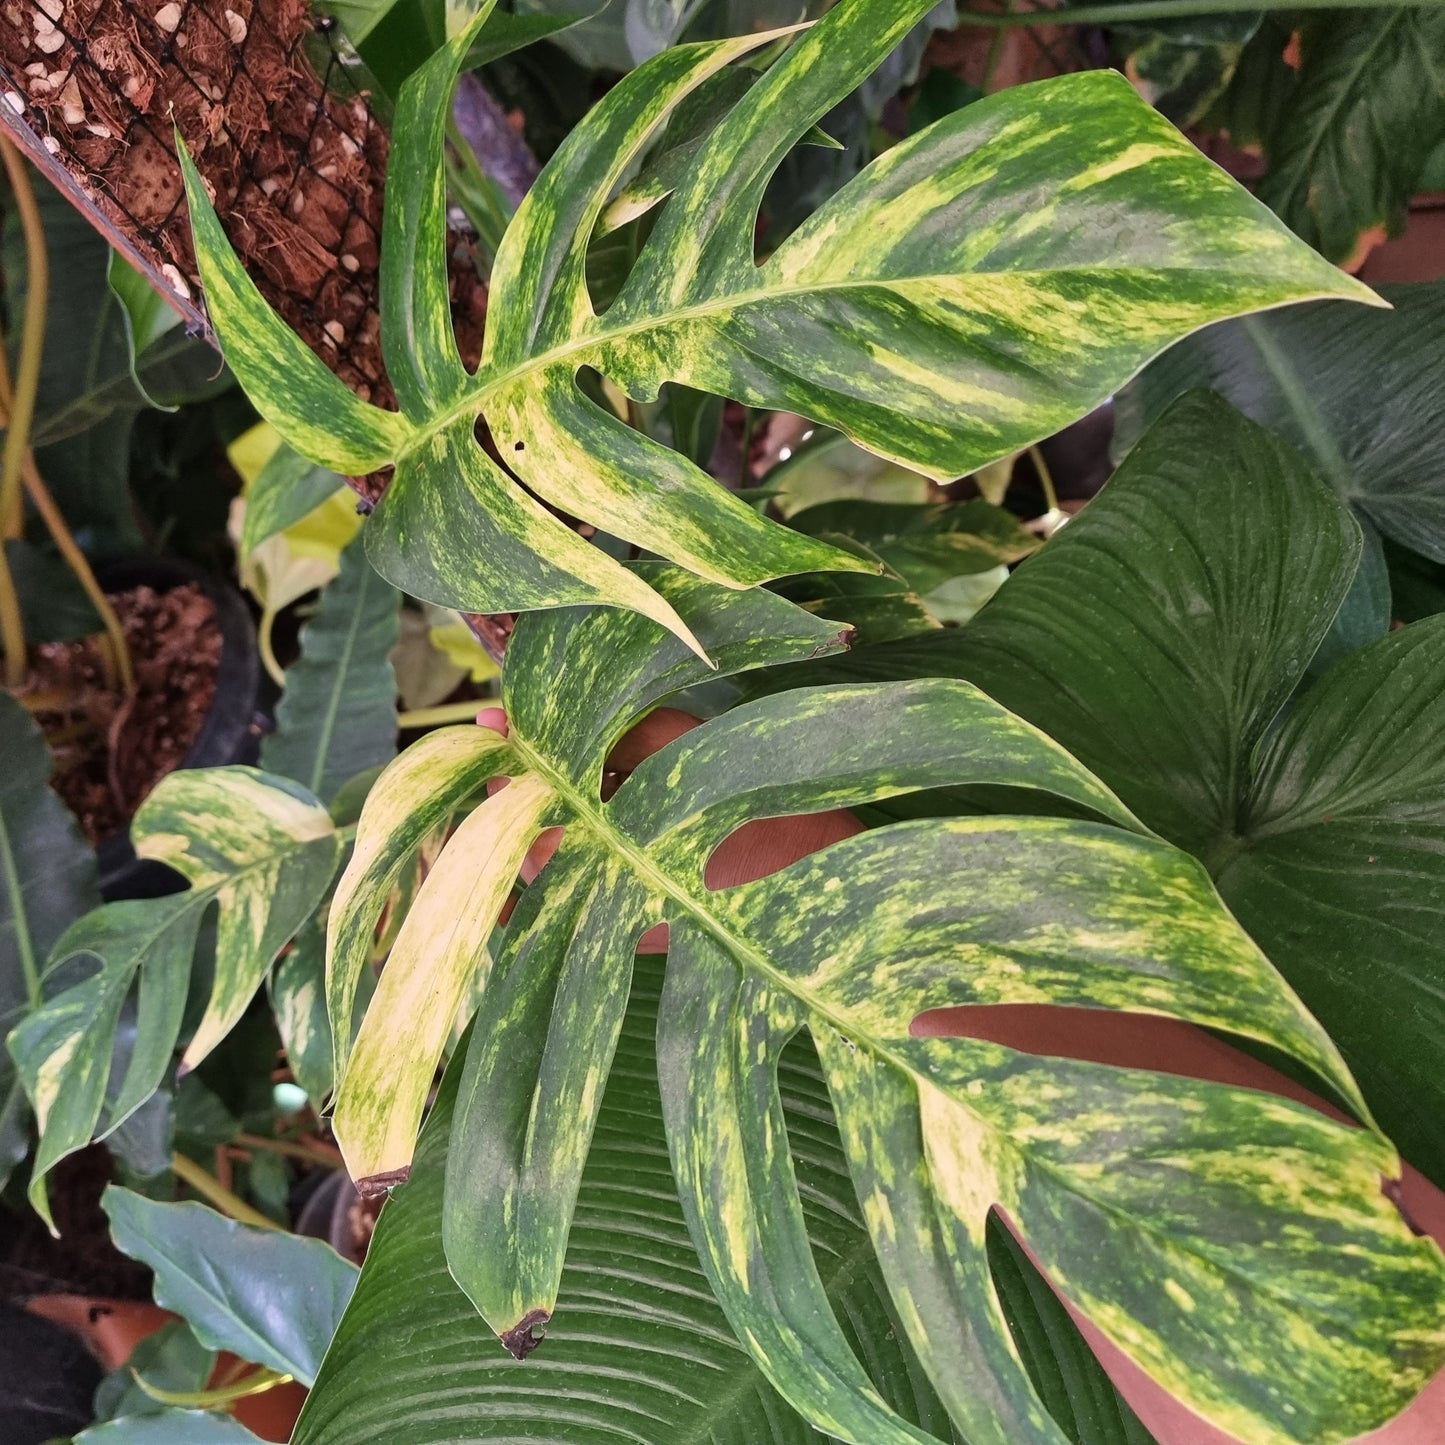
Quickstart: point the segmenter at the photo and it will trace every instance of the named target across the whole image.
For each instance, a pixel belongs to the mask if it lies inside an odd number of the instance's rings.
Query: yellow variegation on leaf
[[[669,925],[669,955],[657,1026],[657,1059],[669,1150],[689,1227],[716,1297],[763,1374],[817,1430],[857,1445],[929,1445],[875,1388],[832,1310],[804,1224],[775,1074],[787,1041],[806,1028],[819,1049],[859,1198],[903,1330],[960,1435],[979,1445],[1064,1445],[1017,1352],[993,1287],[984,1234],[991,1211],[1005,1211],[1063,1294],[1192,1409],[1253,1445],[1321,1445],[1374,1428],[1403,1406],[1445,1360],[1445,1264],[1433,1243],[1414,1236],[1380,1185],[1401,1170],[1329,1038],[1223,906],[1201,864],[1147,831],[1115,796],[1058,745],[968,684],[944,678],[787,691],[721,714],[644,761],[606,802],[601,778],[612,743],[656,701],[709,675],[682,643],[636,613],[571,608],[521,619],[510,644],[503,689],[508,735],[467,727],[432,735],[383,775],[360,822],[356,855],[332,912],[330,967],[335,1017],[346,1017],[389,886],[436,817],[506,776],[447,846],[410,911],[362,1036],[341,1079],[336,1128],[352,1171],[377,1188],[400,1179],[456,999],[480,982],[480,1000],[451,1121],[442,1230],[449,1272],[514,1355],[532,1352],[554,1310],[577,1193],[626,1007],[636,944],[658,922]],[[1329,1085],[1366,1127],[1353,1129],[1282,1098],[1168,1075],[1031,1055],[977,1040],[913,1038],[911,1021],[939,1006],[1021,1003],[1154,1014],[1233,1034],[1291,1057]],[[792,813],[870,805],[945,789],[1024,789],[1035,801],[1021,816],[911,817],[848,837],[760,881],[712,890],[704,874],[715,848],[747,822]],[[838,634],[766,593],[736,594],[654,565],[640,573],[680,613],[724,672],[837,650]],[[497,911],[529,842],[552,825],[564,829],[559,850],[518,901],[495,957],[486,948]]]
[[[469,375],[458,356],[449,313],[443,147],[450,90],[490,2],[401,88],[388,173],[382,263],[382,346],[399,413],[360,402],[266,306],[233,253],[189,159],[182,156],[206,302],[228,361],[255,404],[298,452],[342,474],[396,468],[366,531],[368,553],[381,575],[413,596],[466,611],[497,612],[595,602],[640,611],[695,645],[667,601],[548,510],[549,506],[733,589],[800,572],[870,570],[867,559],[777,526],[689,462],[593,402],[577,383],[584,367],[639,402],[655,399],[666,381],[809,417],[896,463],[945,482],[1019,449],[1088,412],[1170,342],[1216,319],[1317,296],[1372,299],[1367,289],[1322,261],[1109,72],[1071,75],[991,96],[944,118],[878,157],[760,265],[753,258],[754,217],[771,174],[800,138],[879,64],[933,1],[840,0],[815,27],[670,49],[624,77],[570,135],[516,211],[495,260],[481,368]],[[674,110],[724,68],[789,35],[793,42],[685,158],[645,246],[615,301],[598,315],[585,280],[586,248],[618,182],[658,143]],[[485,416],[503,466],[476,443],[477,416]]]

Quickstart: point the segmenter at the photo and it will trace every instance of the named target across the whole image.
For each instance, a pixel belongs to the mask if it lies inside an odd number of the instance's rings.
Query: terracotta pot
[[[151,1303],[64,1294],[35,1297],[27,1303],[30,1312],[63,1327],[79,1338],[107,1373],[128,1361],[138,1344],[177,1316]],[[237,1402],[232,1411],[238,1421],[266,1441],[284,1442],[289,1439],[307,1392],[302,1385],[292,1382]],[[224,1351],[219,1355],[209,1384],[213,1386],[230,1377],[238,1358]]]

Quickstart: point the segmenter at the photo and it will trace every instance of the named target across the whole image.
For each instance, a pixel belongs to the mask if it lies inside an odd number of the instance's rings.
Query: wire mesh
[[[324,22],[296,0],[3,0],[0,53],[5,105],[38,139],[52,171],[60,168],[108,233],[119,238],[158,284],[189,302],[199,287],[173,135],[180,131],[237,252],[268,301],[354,391],[381,405],[394,405],[381,354],[377,303],[381,216],[388,136]],[[470,362],[478,349],[486,294],[463,238],[452,238],[453,307],[460,347]]]

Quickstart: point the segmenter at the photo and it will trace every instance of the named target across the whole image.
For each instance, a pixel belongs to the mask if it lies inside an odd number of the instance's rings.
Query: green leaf
[[[554,809],[553,788],[529,773],[475,810],[429,873],[395,943],[355,1045],[357,1057],[346,1063],[355,987],[369,959],[377,924],[399,878],[426,836],[491,778],[521,771],[511,746],[486,728],[438,729],[402,755],[369,793],[358,827],[356,846],[333,900],[328,933],[328,1007],[337,1050],[336,1133],[351,1172],[362,1188],[380,1188],[406,1172],[424,1100],[456,1010],[491,967],[487,946],[496,912],[510,889],[527,846]],[[544,725],[560,755],[591,762],[600,788],[602,755],[644,709],[682,687],[712,675],[684,645],[660,642],[657,628],[634,614],[617,616],[607,647],[593,652],[587,628],[515,634],[508,650],[512,668],[554,679],[554,687],[513,720]],[[651,565],[638,570],[702,641],[722,675],[838,648],[844,639],[836,624],[811,618],[771,594],[725,592],[679,570]]]
[[[1407,202],[1445,128],[1445,10],[1431,6],[1346,11],[1305,18],[1300,29],[1300,75],[1266,139],[1269,168],[1258,193],[1300,235],[1333,261],[1344,263],[1354,254],[1363,235],[1375,226],[1398,232]]]
[[[95,860],[72,816],[48,786],[53,761],[41,733],[23,706],[10,694],[0,690],[0,754],[6,761],[0,781],[0,1037],[8,1033],[41,999],[41,973],[48,950],[73,919],[98,902]],[[8,1051],[0,1054],[0,1182],[6,1178],[28,1149],[24,1095]]]
[[[1011,1234],[994,1218],[988,1225],[988,1255],[1004,1314],[1029,1374],[1045,1403],[1073,1445],[1158,1445],[1104,1372],[1068,1312]]]
[[[510,642],[503,695],[511,729],[493,756],[512,781],[482,811],[526,785],[545,787],[549,802],[512,825],[523,842],[545,825],[565,828],[561,849],[523,895],[485,982],[452,1120],[442,1231],[449,1271],[511,1351],[524,1356],[555,1311],[573,1210],[618,1038],[637,939],[659,921],[670,925],[670,953],[657,1039],[664,1117],[684,1209],[715,1295],[764,1374],[817,1429],[869,1445],[926,1439],[880,1395],[830,1305],[808,1237],[774,1088],[781,1049],[804,1026],[820,1049],[874,1245],[910,1341],[961,1434],[980,1445],[1061,1440],[1015,1352],[991,1284],[984,1229],[991,1208],[1007,1211],[1065,1295],[1190,1407],[1252,1441],[1340,1439],[1398,1411],[1445,1355],[1438,1319],[1445,1283],[1439,1252],[1412,1236],[1378,1185],[1400,1166],[1382,1139],[1260,1094],[1147,1073],[1031,1057],[972,1041],[912,1039],[911,1020],[944,1004],[1038,1003],[1161,1014],[1252,1039],[1310,1068],[1369,1119],[1333,1045],[1226,911],[1198,862],[1142,831],[1124,806],[1056,744],[968,684],[948,680],[810,689],[763,699],[714,718],[650,757],[604,803],[603,768],[612,742],[662,691],[630,682],[634,668],[657,674],[664,633],[638,616],[596,608],[524,617]],[[1031,817],[924,818],[848,837],[760,881],[714,890],[705,871],[716,846],[749,822],[970,785],[1028,790],[1101,822]],[[359,1046],[341,1086],[336,1128],[349,1162],[399,1171],[391,1145],[414,1126],[437,1052],[422,1052],[409,1081],[380,1050],[363,1065]],[[383,1001],[395,954],[364,1026],[382,1034],[401,1010]],[[457,911],[446,893],[445,926],[483,939],[485,920]],[[703,674],[678,641],[669,641],[678,688]],[[439,927],[423,889],[402,930]],[[471,861],[458,833],[430,875]],[[357,852],[374,846],[363,816]]]
[[[163,1204],[111,1185],[102,1197],[117,1248],[155,1269],[155,1302],[185,1317],[201,1343],[311,1384],[356,1283],[357,1269],[323,1242],[237,1223],[200,1204]]]
[[[262,741],[261,762],[266,769],[294,778],[319,798],[330,799],[345,780],[391,759],[396,749],[396,684],[389,656],[399,634],[397,593],[372,569],[358,541],[343,550],[339,575],[324,588],[300,635],[301,657],[286,671],[286,687],[276,712],[276,731]]]
[[[418,1148],[414,1171],[383,1210],[357,1288],[293,1436],[296,1445],[471,1445],[498,1439],[544,1438],[556,1445],[593,1445],[607,1438],[659,1442],[706,1440],[722,1445],[812,1445],[821,1438],[779,1398],[731,1334],[726,1318],[714,1303],[679,1207],[666,1151],[653,1047],[662,961],[641,957],[577,1207],[557,1318],[543,1350],[520,1369],[497,1350],[490,1332],[449,1274],[442,1238],[444,1177],[461,1060],[448,1071]],[[778,1070],[783,1106],[802,1181],[808,1226],[829,1294],[889,1401],[925,1429],[949,1439],[948,1422],[904,1344],[863,1229],[816,1060],[795,1045]]]
[[[187,892],[159,899],[122,901],[98,907],[75,922],[56,944],[48,974],[62,984],[11,1033],[8,1046],[37,1116],[41,1134],[32,1169],[28,1195],[35,1210],[53,1227],[44,1179],[55,1165],[96,1138],[106,1138],[142,1106],[164,1082],[181,1031],[197,935],[206,904]],[[138,977],[141,984],[135,1038],[130,1058],[113,1091],[109,1090],[121,1011]],[[93,971],[79,983],[70,983],[75,961],[90,961]]]
[[[721,584],[738,588],[790,573],[867,568],[858,556],[782,529],[695,467],[590,400],[577,381],[586,368],[645,403],[668,381],[758,407],[797,411],[927,475],[947,481],[1050,433],[1092,408],[1168,343],[1214,319],[1310,297],[1371,295],[1300,246],[1278,222],[1138,99],[1123,78],[1096,71],[1002,92],[946,118],[883,154],[759,266],[754,262],[754,219],[768,181],[798,139],[877,67],[932,6],[843,0],[777,60],[692,153],[618,297],[598,316],[585,281],[587,247],[614,189],[687,97],[771,35],[666,50],[624,78],[571,133],[517,210],[495,260],[483,361],[474,376],[462,367],[450,328],[444,238],[443,133],[448,95],[472,36],[461,32],[406,83],[398,105],[383,251],[382,340],[402,415],[358,403],[265,306],[231,251],[192,170],[187,182],[208,303],[226,354],[256,404],[298,451],[337,471],[397,470],[366,530],[368,553],[381,575],[412,596],[469,611],[498,612],[595,602],[638,611],[676,632],[682,624],[634,574],[573,533],[544,503]],[[505,469],[476,444],[477,415],[484,415]]]
[[[133,1415],[92,1426],[75,1437],[75,1445],[259,1445],[259,1438],[231,1416],[197,1410],[167,1409],[155,1414]]]
[[[343,479],[335,473],[313,464],[283,443],[272,454],[246,492],[246,506],[240,547],[243,554],[249,554],[265,541],[299,522],[323,504],[345,485]]]
[[[1180,400],[1140,442],[1097,500],[1018,572],[975,622],[951,637],[911,639],[883,654],[851,659],[850,675],[965,675],[1068,746],[1152,826],[1206,861],[1233,910],[1340,1046],[1376,1115],[1413,1164],[1436,1179],[1445,1178],[1441,987],[1445,958],[1433,920],[1445,899],[1442,715],[1445,674],[1439,617],[1387,635],[1331,668],[1291,714],[1284,709],[1348,589],[1359,548],[1349,513],[1283,444],[1203,393]]]
[[[131,415],[148,406],[174,407],[180,401],[212,395],[230,384],[213,350],[203,338],[187,335],[177,316],[126,263],[116,257],[85,217],[56,188],[42,183],[37,192],[52,277],[47,312],[47,333],[32,441],[38,449],[79,434],[116,413]],[[26,271],[18,220],[12,210],[5,229],[7,304],[16,316],[23,312]],[[12,351],[19,341],[18,327],[10,338]]]
[[[323,913],[307,921],[290,950],[277,964],[268,982],[270,1002],[292,1074],[319,1116],[334,1089],[333,1057],[334,1047],[326,1004],[325,971],[325,917]]]
[[[147,1385],[174,1392],[194,1392],[203,1389],[211,1377],[216,1358],[215,1352],[202,1344],[183,1320],[172,1320],[138,1343],[128,1360],[104,1378],[96,1391],[95,1414],[101,1421],[136,1415],[160,1415],[168,1409],[140,1386],[138,1375]]]
[[[164,898],[107,903],[78,919],[56,943],[47,971],[47,997],[11,1035],[10,1049],[40,1122],[41,1136],[30,1183],[30,1202],[48,1220],[44,1178],[60,1159],[118,1128],[162,1086],[182,1031],[192,961],[202,920],[213,903],[218,909],[214,977],[210,999],[182,1058],[186,1070],[197,1065],[236,1023],[278,954],[319,904],[339,862],[340,842],[328,814],[311,796],[284,779],[243,767],[179,771],[162,780],[136,814],[131,832],[138,854],[168,863],[190,880],[190,889]],[[111,1079],[122,1007],[139,979],[135,1040],[119,1079]],[[73,982],[78,965],[90,959],[88,976]]]
[[[164,778],[139,809],[131,827],[137,855],[169,864],[190,882],[189,898],[199,908],[214,900],[218,908],[214,979],[210,1001],[182,1059],[183,1068],[194,1068],[229,1031],[244,1010],[277,955],[320,901],[339,861],[340,841],[325,809],[310,794],[286,780],[244,766],[179,771]]]
[[[1445,282],[1384,286],[1380,293],[1395,309],[1384,312],[1324,303],[1218,324],[1181,343],[1155,362],[1122,394],[1117,407],[1116,446],[1121,452],[1132,446],[1177,395],[1193,386],[1208,386],[1292,444],[1374,530],[1437,561],[1445,561],[1445,363],[1437,340],[1445,329]]]

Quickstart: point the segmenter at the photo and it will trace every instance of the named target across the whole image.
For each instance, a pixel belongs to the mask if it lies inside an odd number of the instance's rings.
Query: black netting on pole
[[[77,186],[101,228],[125,242],[160,282],[183,296],[199,292],[172,127],[180,129],[231,239],[266,298],[349,386],[382,405],[393,404],[380,353],[377,302],[381,215],[388,137],[331,41],[330,31],[297,0],[0,0],[0,70],[8,121],[20,120]],[[486,295],[462,241],[453,255],[453,307],[462,354],[474,362]]]

